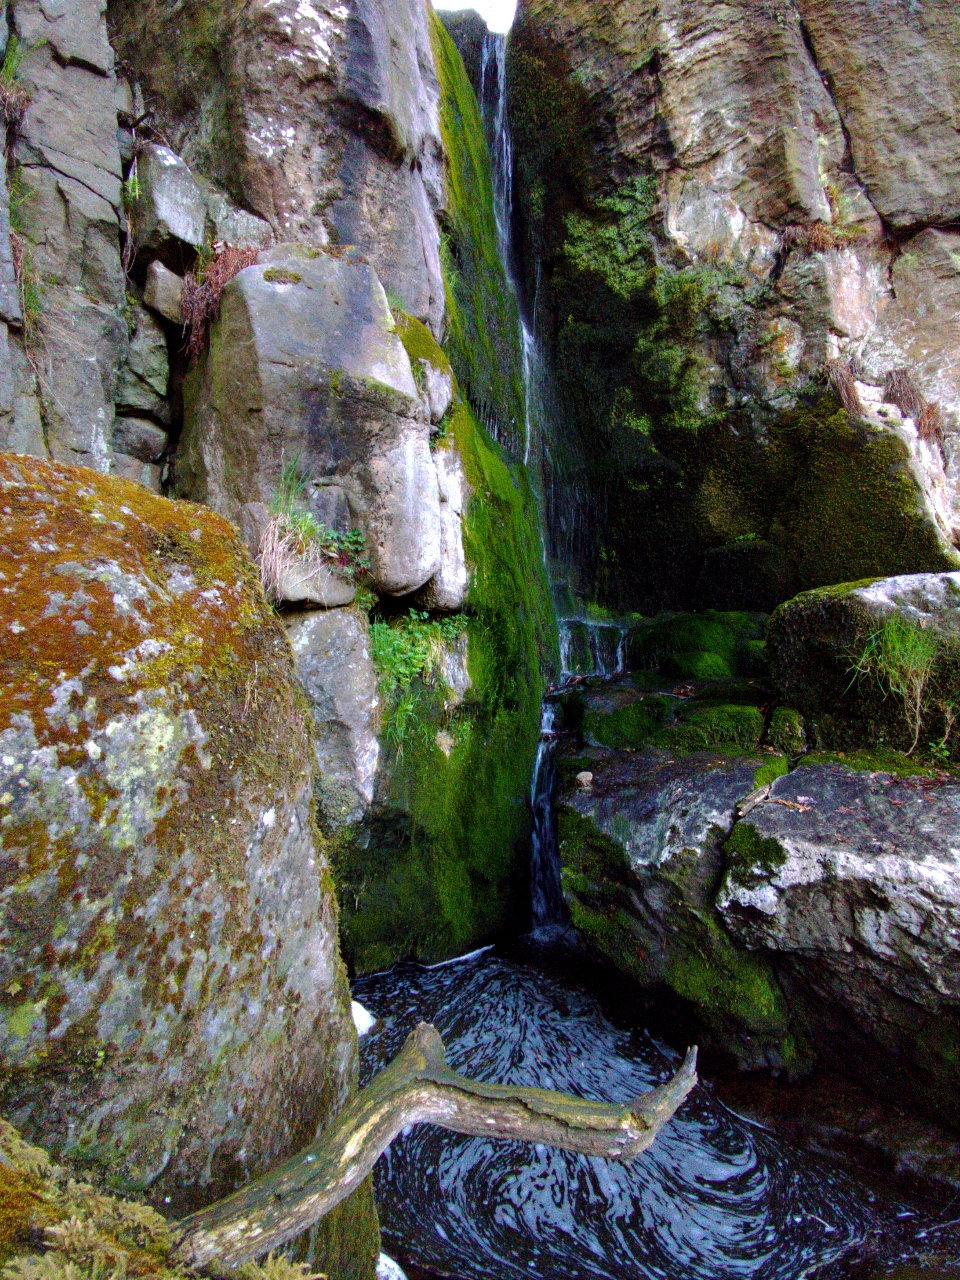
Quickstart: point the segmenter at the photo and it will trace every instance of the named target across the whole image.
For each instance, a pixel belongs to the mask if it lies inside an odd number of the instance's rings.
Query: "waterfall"
[[[542,712],[541,731],[531,789],[531,803],[533,823],[530,882],[531,894],[531,931],[533,936],[543,941],[554,939],[568,928],[570,916],[562,891],[554,798],[556,782],[556,769],[553,731],[557,706],[545,701]]]
[[[531,784],[530,801],[533,823],[530,876],[532,935],[545,941],[567,930],[570,916],[562,893],[554,801],[556,776],[553,729],[557,707],[547,700],[542,707],[541,732]],[[480,103],[492,158],[494,206],[500,256],[509,282],[519,303],[512,244],[513,202],[513,148],[507,112],[507,37],[499,33],[487,33],[482,48]],[[531,324],[520,318],[523,346],[523,372],[526,410],[523,459],[525,466],[535,463],[530,480],[540,499],[541,523],[545,525],[538,481],[541,435],[539,430],[540,376],[536,337],[536,313],[540,279],[538,271]],[[546,554],[546,530],[544,526],[544,545]]]
[[[586,621],[576,618],[561,618],[559,622],[561,667],[564,678],[581,675],[593,675],[605,678],[625,673],[626,665],[626,645],[628,630],[615,624]]]

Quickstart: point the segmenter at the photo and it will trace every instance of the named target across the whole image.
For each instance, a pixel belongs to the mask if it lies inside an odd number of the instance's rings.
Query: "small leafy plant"
[[[399,759],[403,759],[404,749],[419,721],[418,690],[414,687],[417,680],[430,687],[445,685],[444,660],[447,646],[457,640],[466,628],[468,619],[462,614],[433,620],[427,612],[412,610],[400,619],[375,621],[371,628],[373,662],[380,676],[380,688],[384,703],[384,725],[387,737]]]
[[[280,599],[280,584],[287,571],[295,566],[301,569],[326,568],[345,581],[354,583],[369,571],[370,565],[365,555],[365,536],[359,529],[342,532],[330,528],[305,507],[309,477],[298,453],[292,461],[285,463],[276,495],[270,505],[271,518],[260,542],[260,574],[268,598]]]

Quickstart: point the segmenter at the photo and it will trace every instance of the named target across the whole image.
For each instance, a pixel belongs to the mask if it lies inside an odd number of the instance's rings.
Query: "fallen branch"
[[[433,1123],[462,1134],[546,1144],[581,1154],[627,1162],[648,1148],[696,1084],[696,1050],[691,1048],[678,1072],[665,1084],[626,1104],[592,1102],[537,1088],[485,1084],[466,1078],[447,1068],[443,1043],[434,1027],[421,1023],[407,1040],[400,1054],[361,1091],[314,1144],[286,1163],[235,1194],[177,1223],[181,1234],[173,1259],[181,1266],[219,1271],[246,1263],[295,1239],[354,1191],[368,1175],[376,1161],[404,1128],[419,1123]]]

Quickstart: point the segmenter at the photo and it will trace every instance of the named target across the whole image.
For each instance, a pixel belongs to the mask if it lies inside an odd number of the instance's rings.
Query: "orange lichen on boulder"
[[[133,1186],[148,1187],[169,1212],[189,1208],[269,1165],[306,1142],[352,1087],[355,1051],[345,979],[338,957],[332,890],[312,818],[311,748],[289,646],[233,526],[205,509],[153,496],[135,484],[29,458],[0,453],[0,1067],[0,1105],[15,1111],[30,1137]]]

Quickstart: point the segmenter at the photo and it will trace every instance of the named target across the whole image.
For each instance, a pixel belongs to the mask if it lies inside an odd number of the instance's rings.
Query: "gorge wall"
[[[511,40],[511,115],[517,158],[516,215],[527,302],[555,383],[555,436],[547,469],[551,552],[589,595],[620,609],[770,608],[802,589],[870,576],[955,567],[958,528],[957,219],[957,25],[949,3],[836,5],[810,0],[715,5],[522,0]]]
[[[507,60],[515,173],[490,165],[491,44],[476,14],[442,24],[424,0],[8,0],[0,33],[8,182],[0,184],[0,627],[6,696],[0,724],[0,1099],[28,1137],[177,1213],[216,1197],[294,1151],[355,1089],[356,1049],[344,964],[365,973],[407,958],[440,961],[527,925],[531,782],[545,696],[555,698],[563,895],[582,943],[694,1023],[711,1047],[749,1069],[843,1070],[953,1125],[960,1088],[957,806],[960,483],[960,26],[947,0],[669,4],[662,0],[521,0]],[[312,1261],[338,1276],[371,1276],[376,1217],[367,1185],[318,1234]],[[549,688],[560,667],[552,589],[578,617],[564,644],[571,674],[593,671],[589,640],[602,621],[619,679]],[[894,640],[925,656],[923,688],[892,683]],[[510,238],[520,302],[502,260]],[[532,363],[539,427],[529,426]]]

